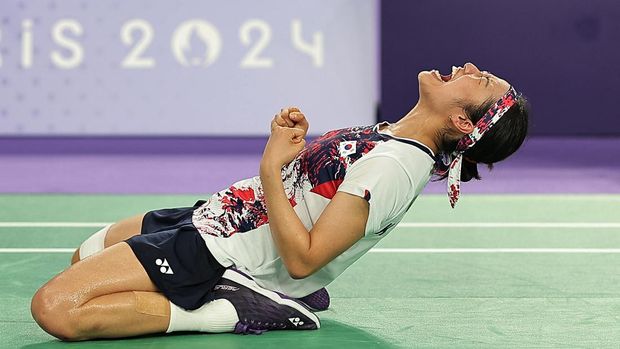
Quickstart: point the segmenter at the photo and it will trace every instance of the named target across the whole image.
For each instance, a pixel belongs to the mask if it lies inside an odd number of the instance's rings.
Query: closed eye
[[[479,85],[482,81],[482,78],[486,78],[486,82],[485,87],[487,87],[489,85],[490,81],[490,77],[487,75],[481,75],[480,78],[481,78],[479,82]]]

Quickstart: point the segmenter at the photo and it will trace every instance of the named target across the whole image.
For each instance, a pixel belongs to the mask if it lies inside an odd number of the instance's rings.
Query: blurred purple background
[[[509,1],[485,0],[467,1],[449,0],[416,1],[402,0],[381,1],[381,59],[382,63],[381,116],[387,120],[396,120],[410,109],[418,98],[417,75],[420,70],[438,69],[445,74],[449,73],[452,65],[460,65],[469,61],[511,82],[530,99],[532,106],[532,135],[575,136],[620,136],[620,114],[616,104],[620,83],[620,2],[613,0],[531,0]]]

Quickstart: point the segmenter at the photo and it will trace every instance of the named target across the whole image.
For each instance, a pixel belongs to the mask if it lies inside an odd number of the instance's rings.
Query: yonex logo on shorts
[[[164,274],[174,274],[172,269],[169,264],[167,260],[164,257],[163,261],[162,259],[157,259],[155,262],[156,265],[160,266],[160,272]]]

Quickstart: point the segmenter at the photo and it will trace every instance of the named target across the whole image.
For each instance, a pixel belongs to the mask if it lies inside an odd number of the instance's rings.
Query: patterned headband
[[[451,161],[448,172],[448,195],[452,209],[458,200],[460,192],[460,187],[461,169],[463,158],[463,153],[475,145],[493,125],[495,125],[498,121],[516,102],[519,95],[512,86],[511,86],[504,96],[503,96],[489,109],[477,123],[472,133],[465,135],[458,143],[456,149],[451,155]]]

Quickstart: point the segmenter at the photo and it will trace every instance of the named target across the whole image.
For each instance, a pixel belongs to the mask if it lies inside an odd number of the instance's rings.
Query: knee
[[[33,297],[31,303],[31,312],[34,319],[43,330],[55,337],[65,341],[70,341],[79,340],[79,332],[77,327],[77,323],[74,318],[75,308],[71,303],[69,295],[47,284],[37,291]]]

